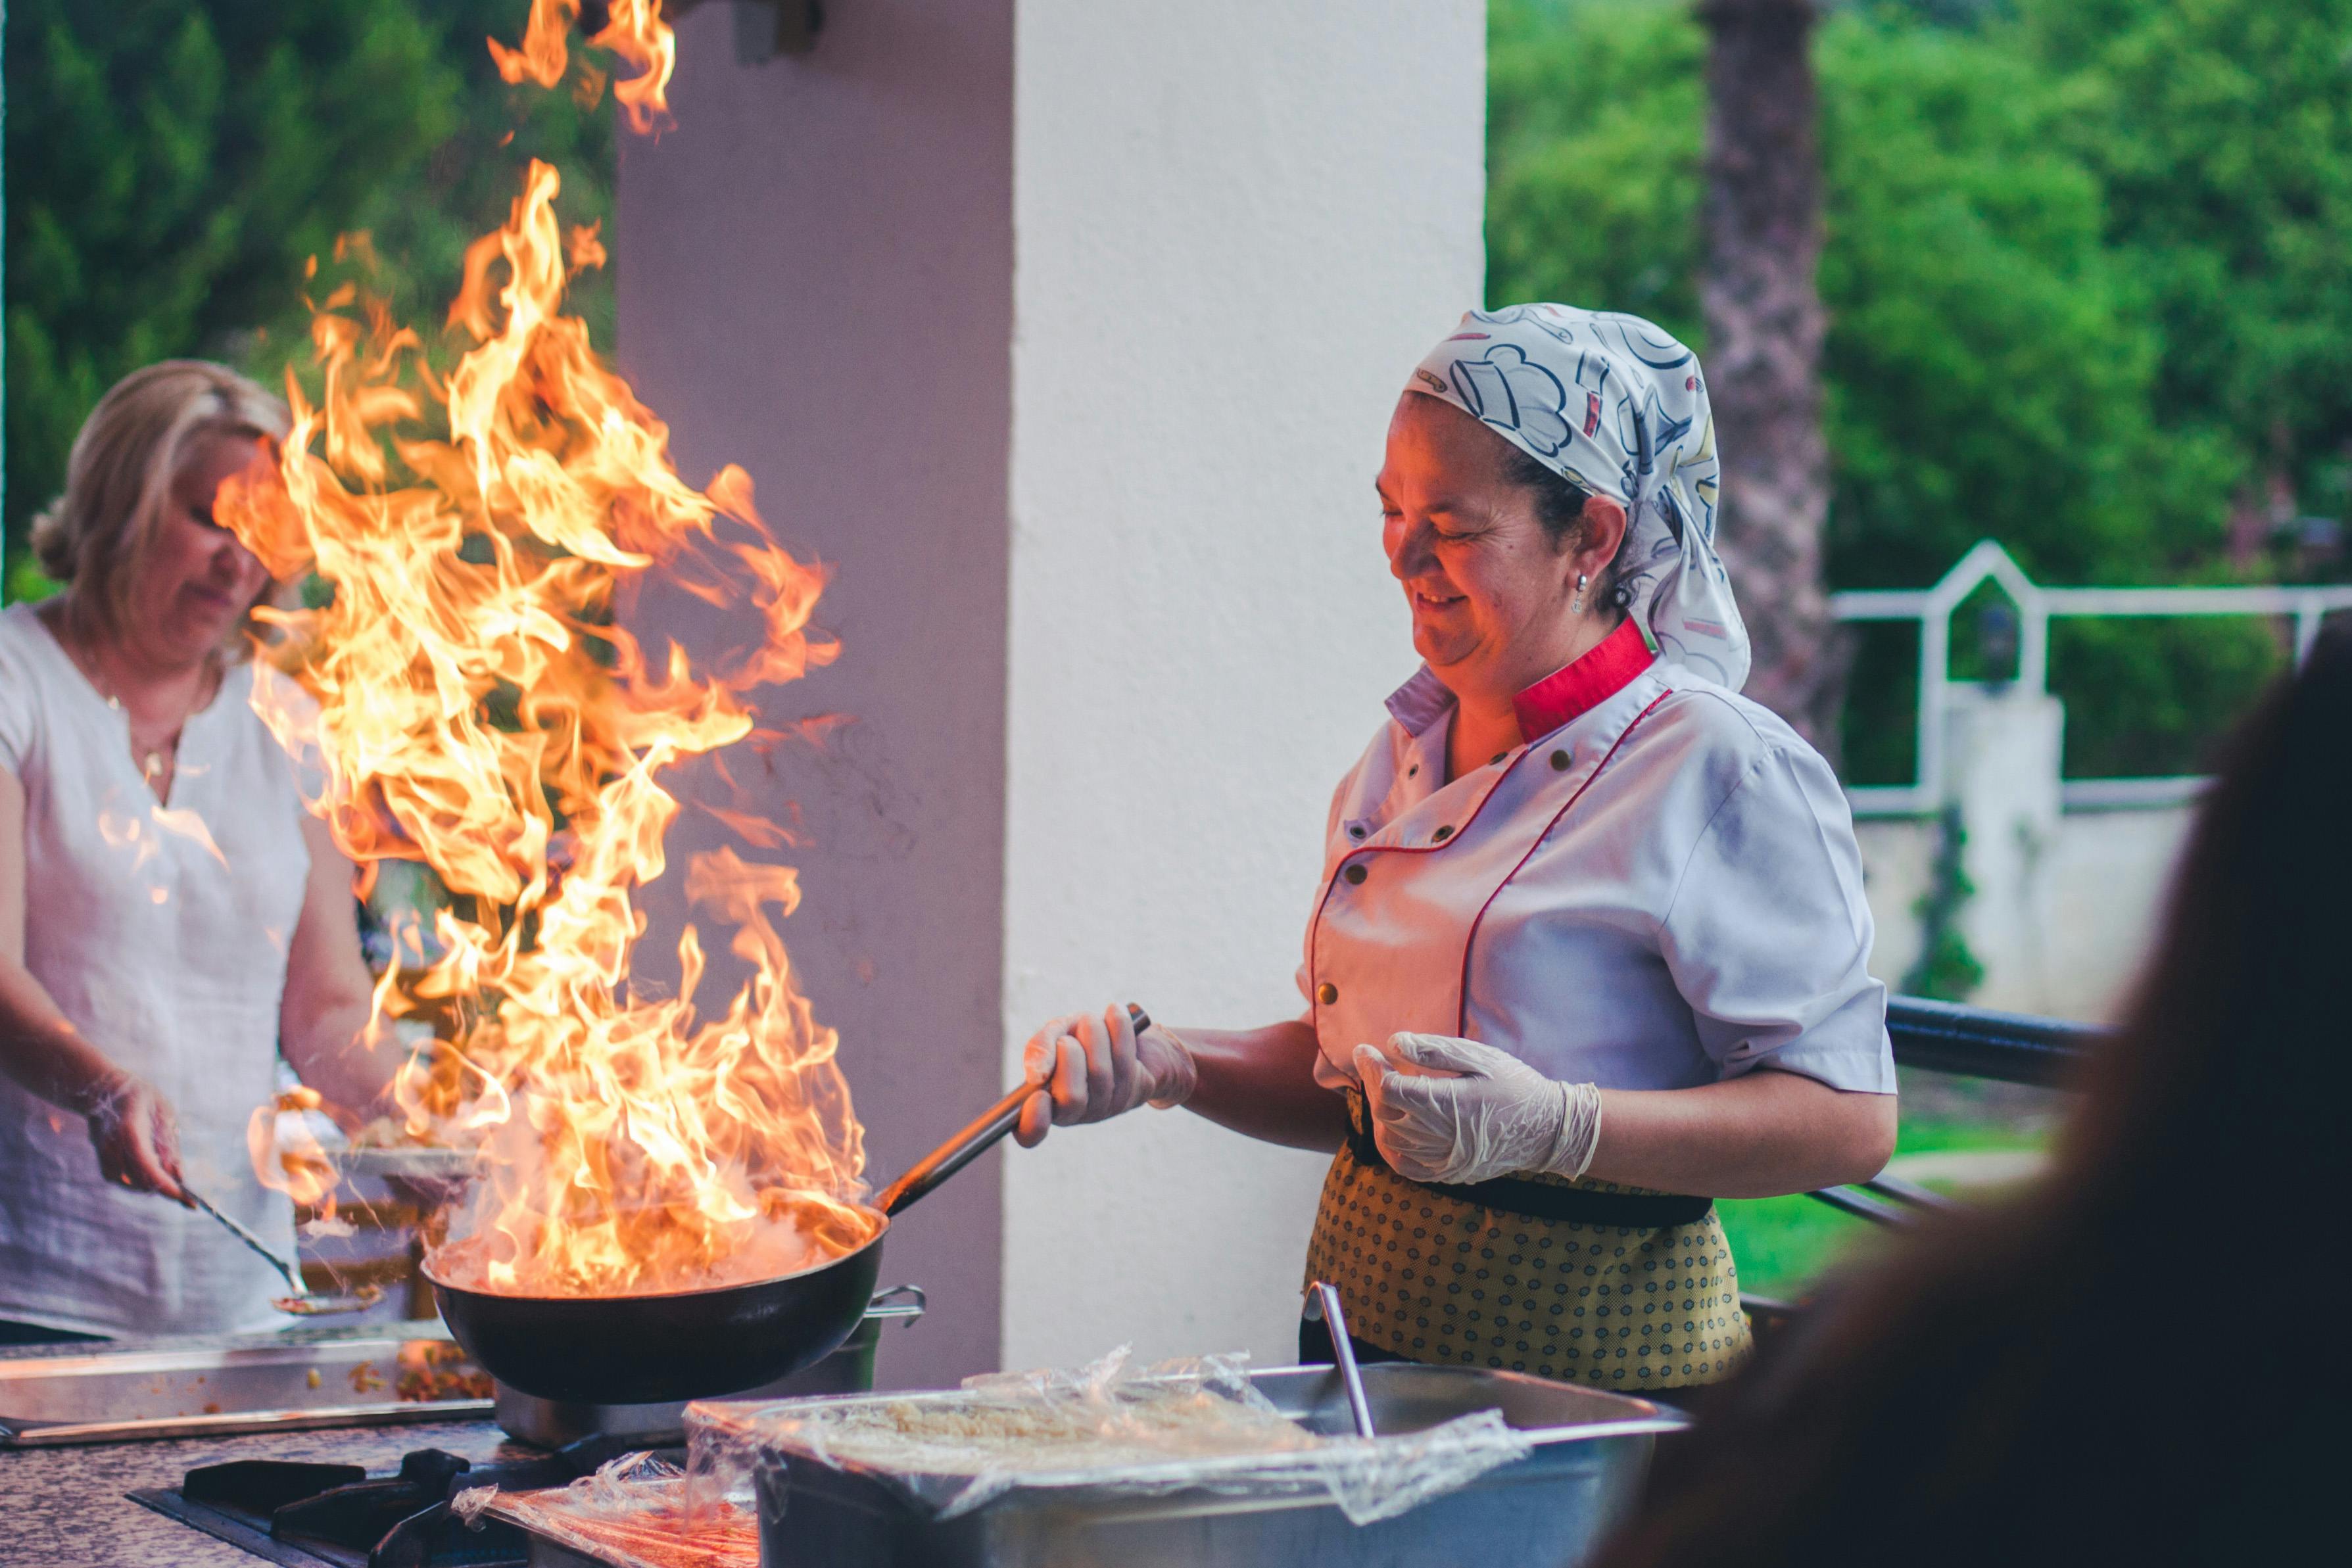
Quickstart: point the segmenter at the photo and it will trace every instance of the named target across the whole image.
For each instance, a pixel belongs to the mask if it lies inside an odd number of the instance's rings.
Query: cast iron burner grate
[[[132,1500],[285,1568],[519,1568],[530,1559],[530,1539],[513,1525],[492,1519],[475,1531],[451,1514],[449,1501],[460,1491],[485,1486],[521,1491],[561,1486],[594,1470],[635,1446],[600,1433],[543,1456],[481,1464],[431,1448],[408,1453],[394,1475],[371,1477],[360,1465],[244,1459],[190,1469],[178,1488],[133,1491]]]

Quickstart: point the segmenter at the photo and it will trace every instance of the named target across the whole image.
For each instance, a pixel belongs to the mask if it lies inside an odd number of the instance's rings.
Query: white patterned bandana
[[[1696,355],[1663,329],[1638,317],[1538,302],[1465,315],[1456,331],[1436,346],[1415,369],[1410,389],[1461,407],[1547,467],[1584,489],[1619,500],[1629,516],[1626,540],[1618,559],[1632,612],[1664,655],[1737,691],[1750,667],[1748,641],[1715,544],[1719,466],[1705,379]]]

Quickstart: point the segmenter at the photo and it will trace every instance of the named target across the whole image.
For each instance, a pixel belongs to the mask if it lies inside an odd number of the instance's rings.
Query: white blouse
[[[259,1186],[246,1150],[247,1120],[274,1093],[280,999],[310,859],[299,828],[303,810],[289,758],[249,706],[255,668],[233,666],[213,702],[184,726],[168,805],[158,802],[131,755],[124,714],[97,693],[26,603],[0,610],[0,765],[19,779],[26,793],[26,965],[65,1014],[110,1060],[155,1086],[177,1114],[183,1170],[191,1186],[289,1256],[296,1243],[289,1201]],[[285,1325],[268,1303],[285,1282],[209,1217],[102,1180],[84,1122],[0,1079],[0,1318],[100,1334],[245,1332]]]
[[[1323,894],[1308,928],[1299,979],[1320,1048],[1315,1076],[1328,1088],[1352,1082],[1351,1050],[1405,1029],[1475,1039],[1507,1051],[1556,1080],[1624,1089],[1677,1089],[1728,1079],[1769,1064],[1846,1091],[1895,1092],[1884,987],[1865,970],[1874,932],[1849,810],[1835,777],[1819,755],[1768,709],[1651,653],[1630,622],[1595,651],[1520,698],[1523,745],[1443,786],[1454,697],[1425,667],[1388,701],[1391,716],[1337,790],[1329,821]]]

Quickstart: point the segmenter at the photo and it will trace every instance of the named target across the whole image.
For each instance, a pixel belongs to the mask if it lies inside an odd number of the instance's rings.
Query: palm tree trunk
[[[1815,133],[1815,87],[1808,46],[1816,14],[1810,0],[1703,0],[1698,12],[1711,37],[1706,71],[1710,106],[1706,151],[1706,258],[1700,290],[1708,338],[1709,382],[1723,459],[1719,544],[1755,647],[1747,693],[1781,715],[1833,759],[1843,671],[1823,583],[1823,534],[1830,492],[1820,370],[1825,322],[1815,275],[1822,241],[1822,175]]]

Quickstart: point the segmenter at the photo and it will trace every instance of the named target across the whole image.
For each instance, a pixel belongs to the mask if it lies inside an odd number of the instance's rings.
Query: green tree
[[[1706,37],[1686,6],[1653,0],[1490,0],[1486,295],[1492,304],[1549,298],[1623,309],[1648,317],[1703,352],[1704,334],[1696,291]]]
[[[21,554],[26,524],[56,494],[73,434],[96,398],[122,373],[155,359],[191,354],[227,360],[275,384],[287,364],[307,361],[304,264],[346,232],[368,231],[383,263],[373,284],[446,355],[450,344],[436,337],[467,241],[502,220],[526,156],[546,157],[565,172],[565,211],[575,223],[610,217],[610,113],[571,94],[506,87],[492,69],[482,37],[494,26],[518,31],[525,7],[466,0],[294,0],[262,7],[228,0],[121,0],[100,8],[67,0],[16,0],[6,8],[7,390],[5,520],[12,593],[39,585]],[[611,340],[610,286],[590,277],[581,301],[602,341]]]
[[[1979,538],[1998,538],[2041,580],[2126,582],[2169,575],[2210,559],[2218,547],[2232,466],[2215,444],[2159,429],[2156,382],[2162,336],[2139,307],[2127,262],[2105,245],[2105,190],[2098,173],[2055,135],[2063,100],[2059,86],[1999,37],[1924,26],[1882,13],[1842,17],[1822,38],[1825,157],[1833,194],[1822,287],[1832,309],[1830,431],[1839,486],[1832,528],[1832,575],[1840,586],[1917,586],[1933,580]]]
[[[1997,36],[1925,26],[1895,13],[1846,13],[1824,28],[1819,45],[1829,226],[1821,285],[1830,312],[1828,423],[1835,475],[1830,576],[1840,586],[1916,586],[1934,580],[1978,538],[1999,537],[2032,572],[2057,580],[2138,579],[2211,555],[2234,467],[2211,441],[2184,441],[2155,422],[2160,339],[2106,239],[2102,179],[2055,138],[2063,90]],[[1562,298],[1643,311],[1706,351],[1695,291],[1704,37],[1686,6],[1672,0],[1498,0],[1492,12],[1489,236],[1489,299]]]
[[[1981,5],[1944,7],[1968,26],[1922,19],[1919,5],[1845,9],[1822,28],[1816,47],[1829,227],[1819,282],[1831,319],[1824,364],[1833,477],[1828,575],[1835,587],[1927,585],[1979,538],[1999,538],[2042,581],[2190,580],[2224,573],[2225,523],[2244,467],[2242,436],[2224,421],[2183,417],[2169,384],[2179,328],[2147,277],[2110,165],[2129,161],[2088,128],[2100,99],[2026,27]],[[1706,351],[1695,297],[1704,35],[1681,0],[1496,0],[1491,21],[1489,294],[1494,302],[1547,297],[1642,310]],[[2063,629],[2053,649],[2053,684],[2070,704],[2069,768],[2080,774],[2131,764],[2186,769],[2276,654],[2269,628],[2229,622]],[[1916,640],[1891,627],[1859,643],[1843,727],[1848,776],[1862,783],[1908,777]]]
[[[2097,172],[2107,193],[2107,243],[2147,291],[2148,311],[2160,327],[2157,405],[2161,424],[2173,439],[2221,444],[2237,468],[2236,559],[2264,572],[2344,573],[2352,560],[2263,549],[2272,524],[2314,509],[2344,516],[2344,462],[2352,455],[2352,0],[2017,0],[2019,46],[2058,83],[2065,108],[2054,129],[2072,155]]]

